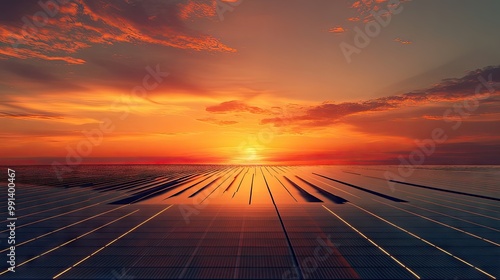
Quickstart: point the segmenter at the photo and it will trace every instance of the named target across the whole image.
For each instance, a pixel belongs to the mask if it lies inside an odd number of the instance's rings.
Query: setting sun
[[[255,149],[253,148],[248,148],[246,152],[247,152],[247,157],[246,159],[251,162],[253,162],[259,160],[260,158],[257,154]]]

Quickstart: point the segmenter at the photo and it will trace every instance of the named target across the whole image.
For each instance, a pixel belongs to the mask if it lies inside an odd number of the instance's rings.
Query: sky
[[[184,1],[136,0],[96,1],[74,0],[19,0],[0,2],[0,164],[59,164],[68,165],[106,163],[257,164],[395,164],[407,162],[418,164],[500,164],[500,97],[498,92],[500,77],[499,1],[474,1],[300,0],[214,0]]]

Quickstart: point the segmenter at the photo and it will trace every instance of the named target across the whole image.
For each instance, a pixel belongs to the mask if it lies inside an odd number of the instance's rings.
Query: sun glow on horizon
[[[231,164],[246,165],[256,165],[265,164],[265,161],[263,156],[259,153],[258,148],[254,147],[244,147],[238,152],[236,157],[233,158],[230,162]]]

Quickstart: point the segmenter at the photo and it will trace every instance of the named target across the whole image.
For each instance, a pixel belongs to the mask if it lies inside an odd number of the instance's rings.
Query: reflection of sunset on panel
[[[35,1],[4,2],[0,11],[0,113],[1,163],[30,164],[49,164],[55,160],[63,161],[73,154],[83,156],[83,163],[198,163],[237,164],[391,164],[399,162],[398,155],[407,155],[432,135],[434,128],[442,129],[446,137],[426,160],[427,164],[498,164],[500,148],[500,98],[497,91],[500,79],[500,66],[497,2],[470,2],[457,6],[447,1],[435,2],[423,22],[420,12],[428,8],[424,2],[400,1],[398,13],[382,15],[392,21],[363,47],[355,46],[358,30],[364,31],[366,24],[377,22],[371,11],[389,10],[388,1],[315,1],[314,5],[305,5],[298,1],[222,1],[233,7],[221,16],[215,0],[197,1],[91,1],[75,0],[61,5],[43,22],[33,15],[42,9]],[[339,47],[344,42],[358,50],[348,55]],[[455,8],[454,15],[439,13],[450,5]],[[461,32],[470,28],[481,32]]]

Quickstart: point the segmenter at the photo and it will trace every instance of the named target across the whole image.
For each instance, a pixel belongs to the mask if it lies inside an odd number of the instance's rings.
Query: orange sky
[[[496,34],[500,21],[493,11],[498,10],[499,2],[466,3],[454,6],[456,16],[440,13],[452,3],[402,1],[399,6],[401,13],[383,15],[392,19],[369,43],[347,59],[340,46],[344,43],[355,44],[356,30],[376,21],[370,12],[389,9],[388,1],[317,1],[313,6],[303,1],[170,1],[88,1],[76,0],[69,3],[42,7],[35,1],[15,1],[0,4],[0,128],[0,164],[30,164],[157,163],[288,164],[356,164],[399,163],[398,156],[408,157],[411,152],[419,149],[418,142],[432,137],[434,129],[441,129],[447,137],[425,159],[425,164],[499,164],[500,141],[500,99],[496,91],[500,77],[500,40]],[[422,11],[429,11],[431,5],[426,21],[421,23]],[[32,16],[41,11],[47,18]]]

